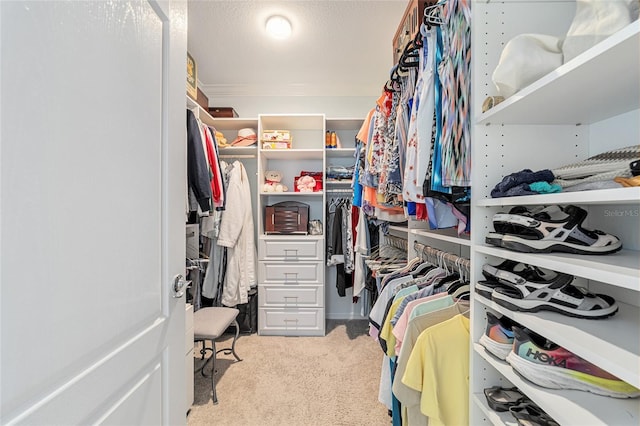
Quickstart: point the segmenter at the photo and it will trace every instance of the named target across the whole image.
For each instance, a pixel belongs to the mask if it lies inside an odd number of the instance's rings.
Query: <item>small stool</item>
[[[204,370],[208,362],[212,361],[211,380],[214,405],[218,403],[216,391],[215,372],[215,363],[217,353],[222,352],[227,355],[232,353],[237,361],[241,361],[235,351],[235,345],[239,334],[240,328],[236,318],[240,310],[234,308],[220,307],[206,307],[200,309],[194,313],[194,342],[203,342],[203,347],[200,351],[203,360],[207,350],[212,351],[212,355],[203,365],[200,369],[203,376],[207,377]],[[221,337],[227,328],[232,325],[236,328],[231,348],[225,348],[216,350],[216,340]],[[206,341],[211,341],[212,347],[207,349],[206,345]]]

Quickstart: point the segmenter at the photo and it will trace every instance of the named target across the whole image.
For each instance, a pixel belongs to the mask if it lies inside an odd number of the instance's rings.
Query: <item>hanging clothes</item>
[[[445,186],[471,186],[470,95],[471,76],[470,72],[471,54],[471,29],[470,25],[471,13],[469,0],[448,0],[444,5],[442,10],[444,31],[442,31],[443,51],[442,63],[439,70],[442,83],[443,126],[442,133],[442,181]]]
[[[190,211],[196,211],[199,205],[202,212],[207,212],[211,210],[211,189],[208,163],[203,145],[201,132],[199,123],[192,111],[187,108],[187,180],[189,189],[195,197],[197,205],[190,205]]]
[[[226,208],[221,219],[217,245],[227,248],[227,267],[224,282],[221,303],[225,306],[231,307],[248,302],[248,290],[257,285],[256,276],[256,264],[257,258],[254,233],[253,213],[249,180],[245,168],[241,162],[235,160],[229,179]]]
[[[222,290],[227,267],[227,248],[218,244],[218,237],[220,230],[220,224],[222,220],[223,210],[216,210],[212,216],[213,222],[211,232],[207,237],[211,239],[211,244],[209,256],[209,260],[202,288],[202,295],[207,298],[212,300],[213,306],[221,306]],[[234,167],[221,160],[220,164],[223,187],[223,193],[227,192],[231,173]]]

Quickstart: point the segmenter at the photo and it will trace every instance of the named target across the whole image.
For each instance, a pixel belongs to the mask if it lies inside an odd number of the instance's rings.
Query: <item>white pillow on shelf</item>
[[[638,18],[638,12],[640,8],[640,2],[636,0],[576,0],[576,13],[562,46],[565,63],[569,61],[611,35],[625,27]]]
[[[520,34],[507,42],[502,52],[497,66],[492,76],[492,80],[496,86],[500,95],[506,98],[551,72],[562,64],[561,40],[554,36],[539,34]]]

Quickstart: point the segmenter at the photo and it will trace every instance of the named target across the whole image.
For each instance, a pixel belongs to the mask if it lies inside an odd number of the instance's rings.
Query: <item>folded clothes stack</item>
[[[491,190],[491,196],[495,198],[562,192],[618,188],[632,186],[640,186],[640,164],[640,144],[601,153],[582,161],[552,169],[545,169],[537,171],[526,169],[507,175]]]

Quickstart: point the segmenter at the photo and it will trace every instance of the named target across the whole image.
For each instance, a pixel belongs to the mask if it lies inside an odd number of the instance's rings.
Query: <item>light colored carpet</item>
[[[235,363],[232,355],[219,354],[217,365],[217,390],[219,405],[212,405],[210,378],[205,378],[199,373],[195,374],[195,400],[187,420],[188,425],[245,426],[314,426],[379,426],[386,426],[391,424],[386,407],[377,401],[382,353],[378,343],[367,335],[368,325],[365,320],[343,321],[327,321],[327,333],[325,337],[293,337],[241,335],[236,345],[236,351],[243,361]],[[218,349],[230,346],[230,338],[218,344]],[[202,361],[196,357],[195,366],[202,365]]]

